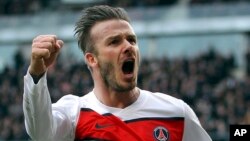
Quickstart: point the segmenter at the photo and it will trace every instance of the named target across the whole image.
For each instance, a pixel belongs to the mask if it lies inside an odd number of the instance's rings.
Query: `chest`
[[[81,109],[79,116],[78,121],[75,132],[75,141],[92,140],[98,140],[121,141],[176,141],[180,141],[182,140],[184,125],[184,118],[180,117],[156,117],[153,115],[149,117],[144,117],[142,116],[135,119],[127,120],[128,121],[123,121],[117,117],[110,113],[101,115],[94,111],[90,109]]]

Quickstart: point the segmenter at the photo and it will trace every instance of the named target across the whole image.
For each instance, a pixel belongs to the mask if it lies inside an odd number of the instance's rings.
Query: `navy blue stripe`
[[[89,108],[81,108],[81,111],[95,111]]]
[[[76,139],[73,141],[110,141],[108,140],[96,138],[86,138],[84,139]]]
[[[184,117],[148,117],[144,118],[140,118],[123,121],[126,123],[136,122],[140,121],[155,120],[178,120],[176,121],[180,120],[184,120]]]
[[[84,111],[89,111],[97,113],[97,112],[89,108],[81,108],[81,111],[86,112]],[[110,116],[114,114],[109,113],[104,113],[106,114],[102,114],[102,116]]]

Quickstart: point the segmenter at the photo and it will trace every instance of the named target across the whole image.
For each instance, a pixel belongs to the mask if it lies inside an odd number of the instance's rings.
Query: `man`
[[[162,93],[154,93],[136,88],[139,65],[139,51],[136,36],[126,13],[123,9],[106,6],[94,6],[84,10],[80,19],[77,23],[75,29],[79,45],[84,54],[85,60],[91,73],[94,83],[94,89],[83,97],[79,97],[72,95],[67,95],[63,97],[55,104],[51,104],[50,96],[47,85],[46,73],[50,65],[54,63],[59,52],[63,45],[63,41],[59,40],[55,35],[40,35],[33,40],[32,48],[31,61],[28,72],[24,78],[24,93],[23,104],[26,128],[28,133],[33,140],[42,141],[69,141],[94,140],[131,141],[211,141],[210,137],[201,126],[197,117],[191,108],[183,101]]]

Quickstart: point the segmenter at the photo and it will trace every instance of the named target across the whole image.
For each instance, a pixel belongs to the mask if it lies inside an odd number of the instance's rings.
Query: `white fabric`
[[[206,132],[201,126],[197,117],[193,111],[186,103],[181,100],[175,98],[165,94],[157,93],[153,93],[144,90],[140,90],[140,95],[138,99],[134,103],[127,107],[123,109],[109,107],[105,105],[98,101],[93,92],[91,92],[84,96],[80,97],[72,95],[68,95],[64,96],[55,104],[51,104],[50,96],[47,85],[46,74],[41,78],[37,84],[34,84],[33,80],[30,74],[28,72],[24,79],[24,89],[23,106],[25,119],[25,123],[26,129],[28,133],[33,140],[40,141],[73,141],[75,133],[75,128],[77,124],[78,116],[81,108],[89,108],[101,114],[110,113],[114,114],[121,119],[125,121],[133,119],[148,117],[184,117],[185,120],[183,141],[211,141],[211,139]]]

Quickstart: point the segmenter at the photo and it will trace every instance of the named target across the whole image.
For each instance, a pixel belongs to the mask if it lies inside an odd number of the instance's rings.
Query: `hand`
[[[56,35],[40,35],[35,38],[34,39],[32,45],[31,61],[29,69],[29,73],[34,76],[39,76],[45,73],[45,72],[48,68],[48,67],[54,63],[63,45],[63,41],[57,39]]]

